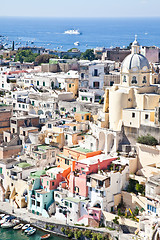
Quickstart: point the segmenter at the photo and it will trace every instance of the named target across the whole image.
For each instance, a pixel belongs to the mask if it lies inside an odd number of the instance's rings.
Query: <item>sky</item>
[[[98,17],[96,18],[105,17],[160,17],[160,0],[78,0],[80,1],[72,0],[25,0],[27,1],[19,0],[1,0],[0,9],[0,16],[15,16],[20,17],[18,16],[31,17],[84,17],[82,18],[89,17]]]

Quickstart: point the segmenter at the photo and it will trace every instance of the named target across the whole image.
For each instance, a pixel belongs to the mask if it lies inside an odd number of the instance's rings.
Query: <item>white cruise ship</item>
[[[79,30],[68,30],[63,33],[65,34],[76,35],[80,35],[81,33],[80,34]]]

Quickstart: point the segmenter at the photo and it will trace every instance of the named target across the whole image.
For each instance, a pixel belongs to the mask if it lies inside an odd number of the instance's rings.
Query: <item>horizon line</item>
[[[92,17],[93,16],[89,17],[85,16],[83,17],[81,16],[77,17],[73,16],[73,17],[68,16],[62,17],[64,16],[0,16],[0,18],[42,18],[46,19],[51,18],[64,19],[68,18],[66,19],[74,19],[72,18],[77,19],[108,19],[110,18],[115,19],[119,18],[124,19],[129,18],[127,19],[135,18],[133,19],[138,18],[136,19],[141,18],[141,19],[145,18],[149,18],[147,19],[154,18],[160,18],[160,16],[117,16],[119,17],[115,16],[110,16],[96,17],[98,16]]]

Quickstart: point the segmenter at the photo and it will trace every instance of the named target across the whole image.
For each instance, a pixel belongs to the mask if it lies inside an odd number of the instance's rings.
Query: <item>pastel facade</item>
[[[69,190],[72,194],[76,194],[84,197],[88,197],[88,189],[87,182],[88,180],[87,175],[88,175],[92,173],[97,173],[99,169],[100,170],[106,170],[107,168],[114,159],[115,161],[115,158],[109,158],[109,157],[102,154],[101,155],[97,155],[93,157],[89,157],[89,158],[78,161],[75,165],[75,169],[73,173],[72,171],[70,174],[69,186]]]

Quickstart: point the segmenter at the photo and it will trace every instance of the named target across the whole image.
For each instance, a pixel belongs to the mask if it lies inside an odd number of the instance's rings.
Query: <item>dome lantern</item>
[[[137,35],[135,35],[135,39],[133,43],[132,44],[132,54],[138,54],[140,51],[140,46],[137,40]]]

